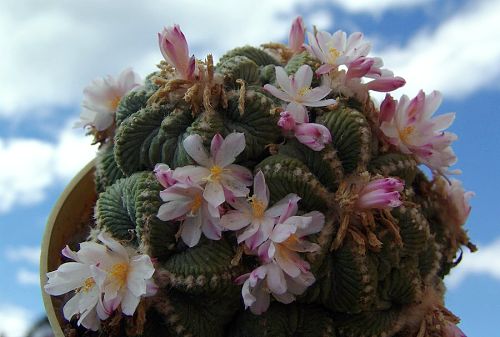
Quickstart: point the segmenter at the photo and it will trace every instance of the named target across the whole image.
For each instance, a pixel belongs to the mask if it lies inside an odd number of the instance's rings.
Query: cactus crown
[[[424,92],[411,101],[404,95],[398,103],[388,95],[379,110],[369,97],[369,90],[389,92],[405,83],[381,66],[380,59],[368,57],[369,45],[357,34],[317,32],[309,35],[309,46],[303,47],[305,30],[301,18],[292,26],[290,46],[272,43],[259,48],[247,46],[230,50],[214,65],[211,55],[204,61],[189,57],[184,36],[177,25],[158,34],[164,59],[143,84],[123,95],[113,115],[115,120],[103,131],[88,122],[89,130],[101,144],[96,163],[96,188],[100,193],[95,208],[95,226],[88,241],[97,242],[97,233],[104,233],[128,249],[153,258],[155,295],[139,296],[140,304],[132,313],[126,313],[123,297],[120,308],[106,305],[106,292],[99,293],[109,314],[98,328],[100,336],[319,336],[409,336],[445,336],[448,327],[459,320],[443,306],[443,278],[456,263],[457,252],[463,244],[474,249],[462,227],[466,219],[457,212],[468,212],[462,189],[450,197],[450,183],[445,175],[454,158],[449,133],[438,130],[446,139],[438,145],[417,141],[435,129],[422,129],[426,99]],[[426,163],[435,173],[431,181],[417,165]],[[130,271],[114,267],[106,277]]]

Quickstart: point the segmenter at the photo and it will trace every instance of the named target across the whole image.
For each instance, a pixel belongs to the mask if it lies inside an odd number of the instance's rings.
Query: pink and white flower
[[[319,245],[310,242],[304,239],[308,235],[319,232],[323,228],[325,219],[323,214],[316,211],[305,214],[302,216],[295,216],[297,209],[297,201],[291,200],[286,208],[281,215],[268,240],[259,247],[259,256],[266,256],[270,259],[276,262],[283,271],[292,278],[296,278],[309,273],[309,264],[300,257],[299,253],[310,252],[314,252],[320,249]]]
[[[345,77],[346,83],[353,79],[365,77],[373,79],[365,83],[367,90],[370,90],[382,92],[389,92],[402,87],[406,82],[403,78],[394,76],[393,72],[387,69],[382,69],[383,63],[382,59],[377,57],[374,58],[362,56],[347,65],[347,71]]]
[[[322,62],[322,66],[317,69],[316,73],[320,75],[329,73],[333,70],[337,70],[340,65],[347,65],[360,57],[366,56],[369,52],[371,48],[371,44],[369,42],[363,41],[363,34],[359,32],[353,33],[347,37],[346,33],[339,30],[333,34],[323,31],[316,32],[316,35],[308,32],[308,38],[309,44],[304,47],[315,57]]]
[[[403,190],[404,184],[400,179],[388,177],[390,178],[384,178],[372,180],[363,187],[361,189],[358,194],[358,198],[355,206],[359,209],[388,209],[400,206],[402,203],[400,199],[401,195],[400,194]]]
[[[164,188],[167,188],[173,185],[177,182],[173,177],[173,174],[174,170],[171,170],[169,166],[165,164],[161,163],[157,164],[156,164],[154,169],[154,173],[157,179]]]
[[[98,78],[92,81],[91,84],[84,89],[84,98],[82,104],[82,111],[80,115],[80,121],[75,125],[76,127],[87,126],[93,127],[98,131],[104,131],[113,125],[116,111],[119,103],[122,97],[129,92],[142,84],[142,81],[137,73],[134,72],[131,68],[127,68],[120,73],[117,79],[109,75],[103,78]]]
[[[283,67],[275,66],[276,75],[276,79],[280,89],[270,84],[264,85],[264,89],[274,96],[286,102],[289,102],[285,110],[289,111],[293,110],[301,112],[295,117],[296,121],[304,122],[308,122],[307,112],[304,106],[319,107],[330,105],[335,103],[335,99],[329,99],[323,100],[331,91],[330,86],[324,85],[315,88],[311,88],[313,72],[309,65],[302,65],[294,75],[288,76]]]
[[[434,117],[432,116],[441,103],[442,97],[438,91],[434,91],[426,97],[425,93],[421,90],[416,97],[411,100],[404,94],[396,105],[391,96],[387,95],[381,106],[380,120],[381,124],[381,129],[390,143],[398,147],[403,153],[412,154],[422,163],[428,166],[432,169],[441,173],[446,172],[448,168],[456,162],[456,157],[451,148],[451,143],[457,139],[456,134],[443,131],[450,126],[454,119],[455,113],[449,113]]]
[[[240,231],[237,237],[238,243],[245,242],[248,248],[252,251],[269,238],[277,219],[282,212],[284,208],[288,207],[288,203],[294,200],[298,201],[300,198],[294,194],[288,195],[273,206],[268,209],[269,201],[269,190],[266,184],[263,173],[259,170],[254,179],[253,196],[248,199],[238,198],[232,205],[235,209],[227,212],[221,219],[221,225],[225,228],[234,231]]]
[[[295,296],[303,293],[315,280],[311,273],[294,279],[284,273],[280,267],[274,262],[269,262],[253,270],[251,273],[242,275],[235,280],[239,284],[243,283],[242,292],[242,296],[245,304],[245,308],[250,308],[251,312],[257,315],[261,314],[267,310],[270,304],[270,293],[277,300],[282,303],[288,304],[295,300]]]
[[[302,123],[296,125],[294,129],[294,134],[298,141],[303,144],[315,151],[320,151],[328,144],[332,142],[332,137],[330,132],[328,128],[321,124],[313,123]]]
[[[50,295],[58,296],[75,290],[74,296],[63,306],[63,314],[66,320],[70,320],[75,315],[79,316],[77,325],[81,325],[90,330],[97,331],[100,326],[100,319],[104,320],[109,316],[105,311],[100,298],[101,292],[96,282],[97,273],[96,266],[107,258],[106,247],[93,242],[82,242],[78,252],[74,252],[67,245],[62,251],[62,255],[76,262],[68,262],[63,264],[55,271],[47,273],[48,280],[43,289]]]
[[[187,246],[192,247],[198,244],[202,232],[208,238],[212,240],[219,240],[221,236],[220,216],[219,209],[211,204],[203,197],[204,191],[199,185],[192,183],[188,184],[184,183],[177,183],[160,192],[160,196],[165,203],[160,206],[157,216],[161,220],[166,221],[178,219],[182,220],[181,229],[181,237]]]
[[[289,35],[289,48],[292,52],[296,54],[301,52],[305,50],[304,43],[305,37],[305,33],[306,29],[303,20],[301,16],[295,18],[292,24]]]
[[[204,147],[201,136],[196,134],[188,136],[183,142],[184,148],[191,158],[201,166],[195,166],[191,165],[178,168],[174,170],[173,178],[182,182],[190,181],[195,184],[201,185],[205,185],[203,195],[205,199],[211,206],[216,207],[220,205],[226,200],[225,193],[237,197],[246,197],[249,192],[248,186],[252,185],[252,174],[250,170],[240,165],[233,164],[236,158],[245,148],[245,138],[243,133],[237,133],[235,132],[230,134],[224,139],[220,134],[216,134],[211,141],[210,157],[207,153]]]
[[[107,250],[106,258],[101,261],[96,267],[96,275],[95,280],[100,289],[103,294],[103,304],[106,311],[109,315],[113,312],[120,306],[122,313],[129,316],[133,315],[142,297],[154,295],[157,289],[152,279],[155,269],[149,255],[137,255],[133,250],[128,250],[117,241],[113,239],[107,233],[99,233],[98,238],[105,246]]]
[[[462,225],[466,222],[471,210],[470,200],[475,194],[474,192],[470,191],[465,192],[461,182],[457,179],[453,179],[449,182],[442,179],[441,182],[444,189],[444,195],[449,204],[452,209],[451,214],[456,221],[458,225]]]
[[[166,61],[175,68],[176,73],[179,78],[190,81],[194,79],[196,75],[196,61],[194,55],[189,58],[189,51],[186,39],[183,33],[180,29],[179,25],[175,25],[172,27],[164,28],[162,33],[158,33],[159,46],[162,54]]]

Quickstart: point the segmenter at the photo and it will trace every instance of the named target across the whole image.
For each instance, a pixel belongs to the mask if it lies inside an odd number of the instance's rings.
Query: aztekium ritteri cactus
[[[234,49],[223,55],[215,66],[211,55],[202,61],[190,55],[187,42],[178,25],[164,29],[157,37],[164,59],[140,86],[134,72],[127,70],[117,79],[96,80],[86,91],[82,122],[100,145],[96,163],[96,190],[100,192],[95,208],[94,223],[87,241],[81,243],[78,252],[65,247],[62,254],[69,260],[49,275],[45,290],[54,296],[67,293],[63,313],[71,327],[84,326],[86,335],[107,336],[379,336],[452,336],[462,334],[456,325],[460,320],[445,308],[443,279],[457,263],[462,245],[475,250],[463,228],[470,210],[470,192],[465,192],[459,181],[447,178],[456,159],[450,145],[457,136],[444,130],[451,124],[454,114],[433,116],[441,101],[439,92],[395,100],[389,93],[378,109],[369,96],[370,91],[389,92],[404,85],[405,81],[383,67],[382,59],[368,56],[371,46],[360,33],[322,32],[307,33],[301,17],[293,22],[288,45],[270,43],[258,48],[247,46]],[[429,167],[433,177],[424,174],[419,165]]]

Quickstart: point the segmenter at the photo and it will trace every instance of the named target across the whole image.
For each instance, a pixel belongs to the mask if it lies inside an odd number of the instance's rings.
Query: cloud
[[[5,257],[6,255],[7,260],[14,262],[27,262],[33,265],[39,265],[40,257],[41,250],[39,246],[20,246],[18,247],[8,247],[5,252]]]
[[[16,271],[16,278],[19,284],[24,285],[29,285],[40,286],[40,277],[39,273],[23,268],[20,269]]]
[[[406,86],[398,90],[397,97],[401,93],[407,93],[413,98],[421,87],[427,92],[437,89],[443,92],[445,97],[457,99],[466,97],[484,88],[498,89],[497,81],[500,75],[500,67],[498,61],[500,57],[500,45],[497,41],[500,28],[500,21],[497,16],[500,11],[500,0],[490,1],[484,0],[471,3],[456,14],[445,21],[433,31],[426,29],[421,31],[404,46],[390,47],[374,54],[382,56],[387,67],[407,80]]]
[[[338,0],[334,0],[334,4],[335,3],[346,11],[354,13],[368,13],[376,15],[388,10],[400,9],[413,7],[426,5],[435,0],[407,0],[403,1],[399,0],[360,0],[352,1]]]
[[[475,275],[486,275],[500,281],[500,238],[488,245],[480,246],[478,251],[474,253],[464,251],[463,259],[456,268],[452,269],[451,274],[444,280],[450,289],[456,288],[470,276]]]
[[[21,307],[13,305],[7,304],[0,304],[0,336],[11,337],[23,337],[27,332],[29,328],[32,323],[33,318],[33,314],[27,310]]]
[[[22,138],[0,139],[0,187],[0,194],[2,198],[0,205],[0,214],[7,212],[15,205],[30,205],[42,201],[48,188],[57,182],[66,182],[72,177],[88,162],[95,156],[95,149],[89,145],[90,139],[83,136],[83,130],[74,130],[68,125],[60,134],[56,143],[36,139]]]

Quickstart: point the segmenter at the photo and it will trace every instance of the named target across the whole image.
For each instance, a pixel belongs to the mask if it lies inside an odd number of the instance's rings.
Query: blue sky
[[[126,6],[120,1],[101,2],[96,0],[73,2],[4,0],[0,4],[0,43],[2,50],[0,61],[0,164],[0,231],[0,332],[6,332],[8,337],[19,337],[31,321],[44,312],[38,282],[38,254],[45,223],[52,206],[68,181],[95,154],[82,130],[70,128],[78,117],[82,88],[95,77],[111,74],[115,75],[129,65],[144,76],[153,70],[161,55],[157,47],[156,34],[165,25],[180,23],[195,54],[202,59],[209,51],[218,57],[227,49],[246,44],[256,45],[270,41],[285,41],[291,20],[300,13],[310,29],[313,24],[324,30],[362,31],[375,45],[371,55],[383,57],[386,67],[407,80],[407,85],[396,92],[395,97],[405,93],[413,97],[421,87],[427,92],[437,89],[444,93],[444,101],[438,112],[457,112],[457,118],[451,130],[460,136],[454,147],[465,188],[477,192],[472,202],[473,209],[467,225],[471,237],[481,250],[475,254],[465,254],[463,261],[448,280],[447,306],[463,319],[461,326],[468,336],[498,336],[494,324],[500,312],[500,229],[498,217],[498,202],[500,159],[500,106],[498,102],[500,87],[500,44],[497,36],[500,31],[500,0],[459,1],[445,0],[373,0],[343,1],[339,0],[243,1],[157,1],[131,2]]]

